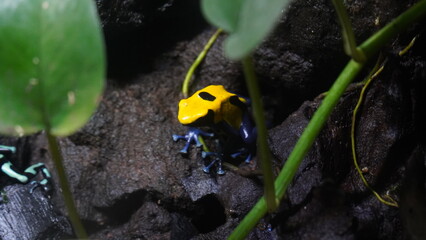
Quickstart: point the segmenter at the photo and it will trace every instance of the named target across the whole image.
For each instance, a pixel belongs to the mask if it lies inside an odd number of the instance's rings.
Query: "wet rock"
[[[201,171],[205,162],[201,159],[199,149],[191,148],[189,158],[184,158],[179,153],[183,143],[173,143],[172,134],[183,134],[187,129],[178,123],[176,116],[177,112],[177,103],[180,98],[180,85],[187,69],[181,66],[189,66],[195,56],[192,52],[186,53],[181,49],[175,52],[169,52],[152,73],[141,75],[136,82],[118,86],[114,84],[109,85],[97,111],[86,126],[75,134],[60,141],[69,178],[79,213],[89,230],[94,236],[105,239],[131,239],[134,233],[138,236],[151,234],[146,232],[132,232],[143,225],[150,226],[148,220],[142,217],[137,222],[133,220],[140,212],[147,202],[163,202],[159,211],[176,212],[182,217],[168,219],[163,236],[179,235],[179,224],[187,218],[192,226],[183,229],[194,229],[199,233],[213,232],[226,222],[231,221],[227,226],[227,234],[231,231],[261,195],[261,185],[259,181],[242,177],[229,172],[224,177],[207,175]],[[43,135],[39,135],[32,139],[34,161],[43,160],[53,169],[48,155],[44,150],[47,146]],[[196,41],[201,47],[215,30],[207,30]],[[211,78],[207,80],[232,87],[238,84],[224,82],[225,80]],[[58,194],[55,198],[58,207],[63,208],[61,198]],[[188,45],[182,43],[181,47],[193,47],[194,42]],[[216,56],[212,54],[209,61],[217,61]],[[221,69],[209,69],[210,73]],[[199,84],[206,84],[203,79]]]
[[[71,237],[73,233],[71,226],[67,219],[63,216],[57,214],[54,209],[50,201],[50,200],[40,188],[35,189],[33,193],[30,193],[30,190],[33,186],[29,184],[26,185],[18,184],[10,185],[2,189],[0,207],[0,238],[3,239],[13,240],[30,239],[38,240],[47,239],[62,239],[65,237]]]
[[[199,10],[199,1],[195,0],[127,0],[123,1],[119,0],[96,0],[104,32],[107,49],[108,63],[108,75],[116,80],[120,84],[125,84],[134,80],[137,74],[151,72],[155,66],[155,59],[162,54],[173,48],[176,42],[187,40],[192,38],[204,28],[206,24]]]
[[[273,115],[272,122],[276,125],[280,123],[291,113],[298,109],[303,102],[314,97],[327,90],[349,59],[343,50],[341,31],[332,2],[327,0],[310,0],[306,1],[293,1],[288,8],[287,12],[280,20],[273,33],[268,38],[257,50],[254,55],[256,70],[261,79],[261,84],[266,96],[265,106]],[[345,1],[353,26],[358,44],[365,40],[399,14],[407,8],[409,3],[392,0],[380,1],[369,0],[365,1]]]
[[[402,188],[401,197],[401,203],[400,214],[405,226],[407,236],[408,236],[412,239],[426,239],[426,231],[424,227],[426,222],[426,150],[424,146],[420,145],[415,148],[407,162],[406,173]]]
[[[262,195],[261,179],[257,177],[243,177],[229,170],[224,176],[206,175],[201,170],[204,163],[198,150],[192,147],[187,159],[178,153],[183,145],[172,141],[172,134],[182,134],[187,130],[176,120],[177,104],[181,98],[180,89],[186,72],[215,29],[207,26],[199,11],[199,0],[131,1],[98,0],[103,23],[108,54],[108,86],[98,109],[87,125],[74,135],[60,140],[67,172],[78,210],[93,239],[225,239]],[[247,239],[294,239],[322,237],[329,239],[339,239],[400,237],[402,226],[396,210],[379,203],[363,185],[352,165],[349,144],[350,117],[360,89],[355,87],[346,93],[299,169],[278,214],[266,217]],[[262,88],[263,98],[270,122],[277,126],[270,131],[270,144],[279,165],[283,164],[320,101],[321,97],[308,101],[328,88],[348,58],[343,53],[339,27],[330,2],[325,0],[312,1],[295,1],[272,35],[255,53],[256,68]],[[368,167],[367,178],[380,193],[389,189],[395,197],[404,169],[404,160],[410,155],[410,133],[423,140],[425,116],[419,113],[425,109],[425,84],[418,79],[425,79],[425,53],[417,49],[400,58],[394,54],[410,41],[410,37],[402,38],[386,53],[394,58],[386,64],[386,71],[375,80],[369,90],[357,124],[357,149],[360,163]],[[230,91],[247,96],[239,63],[226,60],[222,54],[221,44],[226,36],[222,35],[213,47],[195,74],[193,91],[211,84],[223,84]],[[348,1],[349,12],[353,16],[355,31],[360,42],[406,8],[405,3],[390,1],[371,1]],[[53,170],[43,133],[27,139],[29,147],[27,162],[45,161]],[[60,195],[53,198],[59,211],[65,212]],[[281,123],[292,112],[287,120]]]
[[[353,165],[350,144],[350,132],[352,111],[359,96],[360,88],[353,86],[342,98],[310,151],[301,164],[295,177],[287,192],[286,205],[282,205],[282,214],[286,219],[278,224],[283,237],[293,239],[308,238],[317,234],[329,239],[354,239],[354,237],[369,238],[382,238],[386,236],[402,237],[401,224],[396,208],[387,206],[377,200],[369,189],[365,187]],[[369,87],[364,101],[356,122],[356,149],[358,161],[361,167],[368,167],[368,172],[364,175],[371,186],[382,195],[387,191],[394,198],[398,198],[398,190],[401,186],[404,169],[402,164],[407,157],[415,141],[413,137],[413,124],[411,99],[416,96],[409,92],[410,83],[399,81],[403,70],[388,68],[385,63],[385,69]],[[318,97],[312,102],[307,102],[291,115],[279,126],[270,131],[271,148],[277,159],[285,162],[294,144],[323,97]],[[395,63],[391,56],[388,64]],[[338,202],[324,206],[328,202]],[[314,229],[314,234],[309,232]]]
[[[171,217],[169,212],[164,209],[160,207],[156,204],[151,202],[147,202],[141,206],[137,212],[135,212],[130,220],[128,230],[131,234],[130,235],[131,238],[154,239],[164,239],[169,238]],[[140,224],[142,222],[145,224]]]

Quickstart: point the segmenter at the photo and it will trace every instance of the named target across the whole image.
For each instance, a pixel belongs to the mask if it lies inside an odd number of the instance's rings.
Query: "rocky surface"
[[[97,0],[105,34],[108,57],[108,84],[99,108],[86,126],[74,135],[60,140],[65,163],[79,213],[93,239],[225,239],[256,202],[262,193],[261,178],[252,175],[244,176],[228,170],[224,176],[202,173],[203,161],[198,150],[192,147],[186,159],[178,153],[183,143],[172,142],[172,134],[182,134],[187,130],[177,122],[177,103],[181,97],[180,88],[187,70],[215,30],[203,20],[196,0],[151,0],[141,1]],[[249,239],[393,239],[408,236],[424,236],[417,222],[425,221],[422,215],[413,216],[413,209],[424,209],[422,203],[412,202],[413,196],[423,197],[425,184],[418,186],[401,197],[401,190],[406,182],[424,182],[419,173],[409,175],[418,177],[404,179],[408,159],[415,159],[419,167],[424,162],[425,102],[426,54],[420,43],[425,41],[424,26],[418,23],[388,45],[384,52],[386,61],[384,70],[369,88],[357,122],[356,134],[359,163],[369,169],[365,176],[374,188],[382,194],[387,192],[401,202],[401,209],[405,211],[400,217],[398,209],[381,204],[362,183],[352,163],[349,140],[351,115],[361,89],[354,85],[345,94],[300,168],[278,212],[265,218],[249,235]],[[275,157],[277,169],[282,165],[322,98],[316,96],[327,90],[349,58],[342,51],[340,30],[331,2],[326,0],[294,1],[269,39],[264,42],[254,55],[270,129],[270,145]],[[224,58],[221,48],[222,35],[196,73],[193,90],[212,84],[222,84],[231,91],[247,96],[240,65]],[[347,1],[359,43],[408,7],[410,3],[391,0],[381,1]],[[53,170],[43,133],[26,138],[26,146],[20,145],[20,156],[27,154],[31,162],[44,161]],[[413,48],[401,58],[397,55],[417,34],[418,38]],[[64,214],[61,197],[58,190],[52,199],[56,208]],[[18,162],[18,166],[25,166],[30,162]],[[368,68],[359,79],[368,74]]]
[[[29,185],[14,184],[2,188],[0,203],[0,212],[2,213],[0,216],[0,235],[1,239],[15,240],[28,239],[57,239],[70,238],[73,234],[71,226],[67,218],[56,213],[50,200],[43,190],[40,188],[36,188],[33,193],[29,193],[33,186]]]

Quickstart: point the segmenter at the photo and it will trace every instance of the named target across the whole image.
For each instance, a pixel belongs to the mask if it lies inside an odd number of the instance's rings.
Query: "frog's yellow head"
[[[179,103],[179,108],[178,119],[183,125],[194,126],[207,126],[224,121],[236,129],[239,129],[242,119],[242,115],[245,110],[245,99],[227,91],[225,89],[222,85],[210,85],[196,92],[190,97],[186,99],[182,99]]]

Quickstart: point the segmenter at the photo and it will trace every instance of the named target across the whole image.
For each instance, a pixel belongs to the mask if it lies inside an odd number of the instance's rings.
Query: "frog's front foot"
[[[176,142],[181,139],[186,139],[185,136],[183,136],[174,134],[172,135],[173,141],[175,141]]]
[[[49,195],[51,194],[53,190],[51,182],[47,179],[44,179],[40,181],[31,181],[30,183],[32,186],[30,190],[30,193],[33,193],[35,189],[39,187],[43,189],[43,191]]]
[[[183,148],[179,151],[180,153],[186,155],[188,153],[188,149],[190,144],[190,139],[187,138],[187,135],[182,136],[180,135],[173,134],[173,141],[177,142],[178,141],[182,139],[186,141],[187,141],[187,142]]]
[[[37,172],[41,172],[43,179],[39,181],[34,180],[29,183],[33,186],[30,190],[30,193],[34,193],[33,192],[37,187],[41,187],[46,193],[50,195],[53,189],[52,186],[51,179],[51,175],[49,171],[44,164],[45,163],[37,163],[27,168],[25,171],[28,177],[33,178],[39,173]]]
[[[199,148],[203,146],[203,145],[199,139],[199,136],[206,136],[211,137],[215,135],[212,133],[208,133],[197,128],[192,128],[192,127],[188,130],[187,134],[182,136],[180,135],[173,134],[173,139],[175,142],[180,140],[184,140],[187,142],[182,150],[180,150],[180,153],[185,155],[188,154],[189,145],[194,144]]]

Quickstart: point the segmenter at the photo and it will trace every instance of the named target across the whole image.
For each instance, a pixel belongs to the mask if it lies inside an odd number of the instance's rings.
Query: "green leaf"
[[[267,36],[272,30],[279,18],[281,14],[291,1],[289,0],[244,0],[240,1],[224,0],[202,0],[202,9],[206,18],[210,23],[227,31],[231,34],[225,42],[225,52],[229,58],[236,60],[240,60],[251,53]]]
[[[245,0],[203,0],[201,3],[201,7],[204,14],[207,20],[214,25],[222,29],[227,32],[235,32],[239,21],[239,16],[241,7]]]
[[[65,136],[73,133],[86,123],[96,108],[103,90],[105,76],[105,61],[103,39],[95,6],[93,0],[1,0],[0,5],[0,132],[4,134],[22,135],[29,134],[42,130],[46,130],[57,136]]]
[[[225,53],[232,59],[241,59],[251,53],[267,36],[272,30],[279,18],[285,7],[289,4],[290,0],[245,0],[243,7],[241,9],[239,21],[237,29],[234,33],[229,36],[225,43]]]

